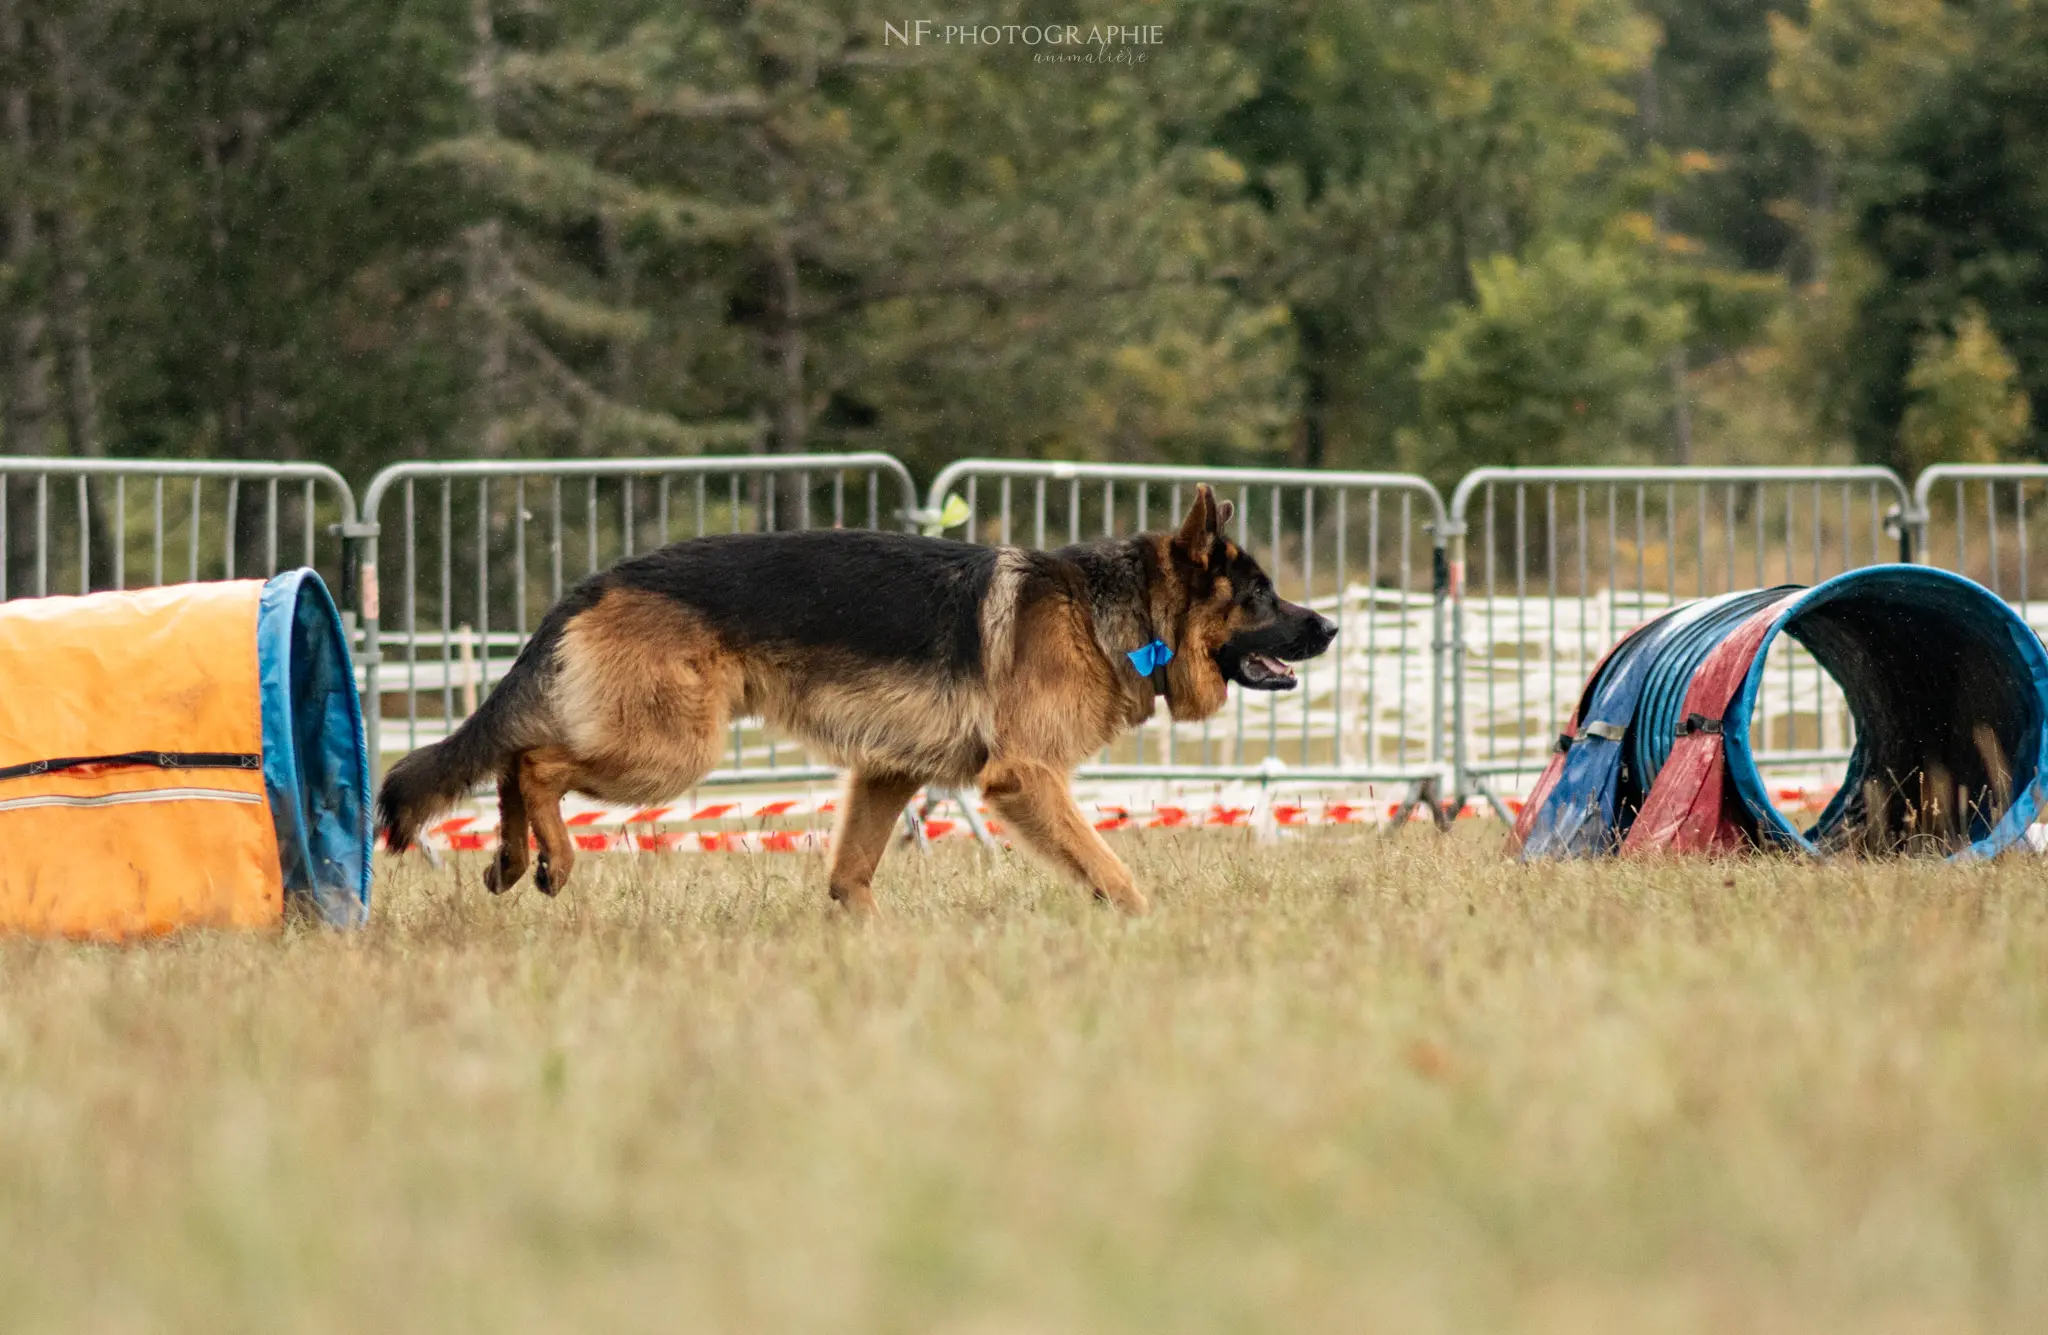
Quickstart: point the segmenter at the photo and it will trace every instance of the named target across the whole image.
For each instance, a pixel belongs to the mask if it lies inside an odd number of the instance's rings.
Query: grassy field
[[[487,898],[471,864],[448,876],[411,862],[387,870],[374,925],[354,939],[294,926],[281,939],[198,937],[131,951],[0,943],[0,1331],[1321,1331],[1933,1331],[2039,1329],[2048,1309],[2048,885],[2039,866],[1514,866],[1474,843],[1334,835],[1266,850],[1210,834],[1124,843],[1158,907],[1148,920],[1122,921],[1022,862],[956,845],[890,859],[877,886],[888,916],[860,927],[827,910],[817,863],[801,857],[586,859],[566,900]]]

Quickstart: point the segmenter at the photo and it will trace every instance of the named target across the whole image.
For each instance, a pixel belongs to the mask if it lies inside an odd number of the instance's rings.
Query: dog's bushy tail
[[[497,775],[513,756],[535,744],[529,718],[539,696],[531,665],[523,658],[474,713],[445,739],[409,753],[388,770],[378,794],[378,825],[388,849],[396,853],[410,846],[426,822],[452,806],[484,779]]]

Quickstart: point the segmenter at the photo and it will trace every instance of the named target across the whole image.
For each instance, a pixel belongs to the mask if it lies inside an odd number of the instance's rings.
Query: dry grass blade
[[[564,1330],[1987,1330],[2029,1327],[2048,1304],[2048,909],[2035,865],[1684,863],[1519,866],[1459,840],[1327,836],[1267,849],[1207,834],[1124,844],[1159,909],[1138,922],[1095,908],[1029,865],[955,846],[884,865],[881,921],[865,928],[836,917],[808,858],[594,859],[563,901],[484,895],[474,859],[442,875],[409,862],[388,870],[375,923],[355,939],[294,927],[280,939],[196,937],[131,951],[0,943],[0,1330]]]

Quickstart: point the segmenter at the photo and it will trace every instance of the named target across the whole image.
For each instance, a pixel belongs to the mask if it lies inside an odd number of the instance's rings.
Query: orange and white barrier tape
[[[835,799],[781,795],[634,809],[588,804],[565,810],[565,822],[578,850],[596,852],[805,852],[825,849]],[[1316,801],[1280,794],[1263,805],[1252,797],[1167,800],[1145,804],[1136,800],[1081,802],[1097,830],[1109,832],[1149,829],[1255,829],[1264,821],[1276,829],[1384,824],[1398,816],[1403,803],[1372,793]],[[497,834],[495,808],[488,806],[456,813],[429,826],[421,840],[439,851],[483,851],[495,846]],[[932,840],[973,836],[971,826],[951,803],[921,805],[923,837]],[[981,805],[976,810],[992,837],[1004,838],[1003,823]],[[672,828],[714,822],[727,828],[700,830]],[[1480,805],[1470,803],[1462,815],[1481,815]],[[1417,810],[1410,819],[1428,821],[1427,811]],[[765,828],[770,821],[791,828]],[[758,828],[729,828],[740,823]]]
[[[593,852],[816,852],[827,848],[835,798],[785,792],[633,809],[569,800],[564,820],[578,850]],[[1138,793],[1104,791],[1080,804],[1102,832],[1169,829],[1247,829],[1265,832],[1335,826],[1381,826],[1398,817],[1404,802],[1386,795],[1406,788],[1374,785],[1359,793],[1314,797],[1279,792],[1262,799],[1253,790],[1147,799]],[[495,804],[462,810],[429,826],[421,840],[438,851],[485,851],[495,846],[497,836]],[[917,806],[926,840],[972,837],[972,828],[954,803],[938,802]],[[1775,787],[1773,797],[1783,808],[1820,811],[1834,794],[1831,785]],[[1004,838],[1002,822],[981,805],[976,811],[993,837]],[[1456,814],[1462,819],[1489,815],[1483,799],[1473,799]],[[1518,795],[1502,799],[1511,813],[1519,813],[1523,799]],[[1416,808],[1409,820],[1429,821],[1427,809]]]

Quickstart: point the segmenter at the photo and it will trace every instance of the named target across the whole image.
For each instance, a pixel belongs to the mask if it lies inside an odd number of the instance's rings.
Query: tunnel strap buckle
[[[1626,730],[1625,725],[1611,722],[1595,720],[1582,726],[1581,732],[1586,735],[1617,743],[1623,740]]]
[[[1679,729],[1680,736],[1688,736],[1701,733],[1719,736],[1723,731],[1722,719],[1707,717],[1697,713],[1687,714]]]

